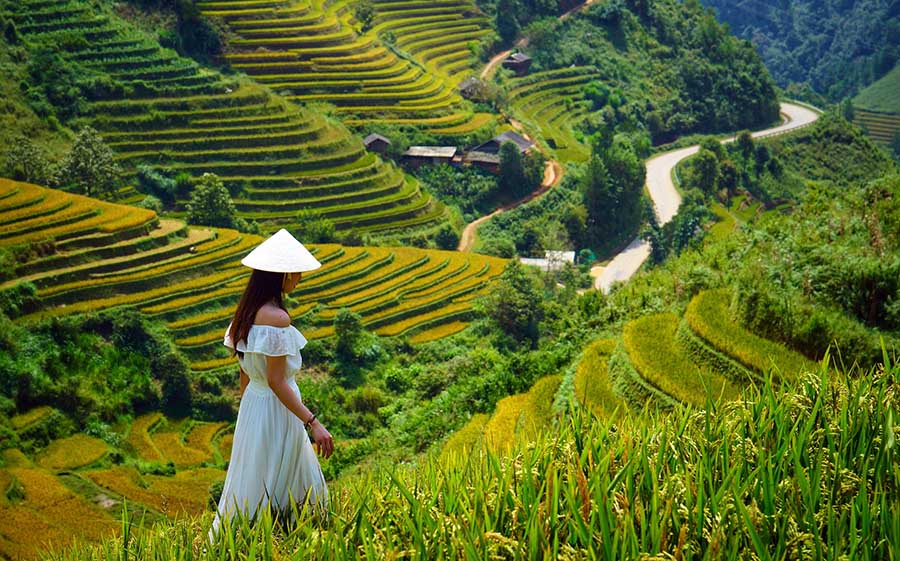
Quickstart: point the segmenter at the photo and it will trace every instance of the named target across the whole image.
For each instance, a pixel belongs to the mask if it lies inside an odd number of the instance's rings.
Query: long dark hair
[[[250,329],[254,322],[256,314],[265,303],[272,301],[279,307],[287,312],[283,302],[282,284],[284,279],[284,273],[271,272],[254,269],[251,274],[233,317],[229,334],[235,347],[232,356],[236,354],[243,358],[243,352],[237,351],[237,345],[240,340],[246,343]]]

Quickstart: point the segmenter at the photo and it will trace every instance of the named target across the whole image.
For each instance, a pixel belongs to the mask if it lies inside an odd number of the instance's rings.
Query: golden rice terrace
[[[35,284],[41,304],[27,313],[23,320],[110,308],[123,305],[134,306],[151,317],[164,321],[196,370],[208,370],[231,364],[221,339],[250,271],[239,262],[263,238],[227,229],[187,227],[181,220],[161,219],[151,211],[99,201],[33,185],[0,179],[0,245],[14,251],[31,245],[42,249],[17,265],[16,278],[0,288],[26,281]],[[347,247],[325,244],[310,247],[324,267],[306,276],[287,302],[296,325],[310,338],[330,336],[335,313],[345,306],[361,314],[366,327],[385,336],[409,335],[413,341],[428,341],[463,329],[472,312],[471,303],[502,270],[505,260],[481,255],[403,247]]]
[[[235,202],[242,217],[272,224],[289,225],[297,221],[298,210],[312,210],[333,221],[338,230],[352,229],[389,238],[438,227],[446,217],[446,209],[395,166],[366,151],[363,143],[341,124],[319,113],[302,108],[247,77],[225,76],[178,55],[117,17],[97,14],[88,2],[80,0],[25,0],[10,7],[9,15],[28,42],[67,46],[60,51],[68,63],[108,75],[114,86],[92,100],[77,124],[89,124],[99,130],[133,180],[138,164],[199,176],[206,172],[218,174],[228,186],[242,191]],[[428,91],[441,90],[440,97],[427,102],[429,112],[454,96],[439,80],[419,71],[420,77],[413,80],[407,71],[397,77],[418,92],[429,82]],[[385,103],[409,108],[397,91]],[[327,81],[328,71],[317,67],[316,75]],[[278,89],[278,82],[256,77]],[[297,54],[288,50],[287,56],[297,61]],[[299,95],[293,99],[309,100]]]

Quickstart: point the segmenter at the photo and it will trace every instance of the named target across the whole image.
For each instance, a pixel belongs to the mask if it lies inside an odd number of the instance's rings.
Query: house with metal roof
[[[412,146],[402,154],[403,162],[413,168],[417,168],[426,165],[435,165],[443,163],[450,164],[457,152],[457,147],[453,146]]]
[[[483,144],[472,149],[473,152],[483,152],[487,153],[498,154],[503,143],[508,141],[512,142],[518,146],[520,153],[525,154],[535,145],[535,143],[512,131],[507,131],[495,137]]]

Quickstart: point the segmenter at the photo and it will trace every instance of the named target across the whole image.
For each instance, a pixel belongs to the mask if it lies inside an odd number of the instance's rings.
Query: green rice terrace
[[[762,401],[743,402],[741,396],[767,386],[764,380],[778,381],[791,388],[802,384],[802,374],[819,371],[820,367],[782,346],[754,335],[729,319],[727,290],[703,291],[692,300],[682,319],[668,314],[648,315],[628,323],[620,339],[598,339],[586,346],[579,360],[563,374],[541,377],[528,392],[500,399],[493,414],[479,414],[447,441],[435,462],[429,459],[420,469],[435,469],[447,473],[467,473],[486,461],[502,464],[520,457],[523,450],[543,445],[550,436],[546,429],[558,420],[559,405],[577,408],[570,411],[572,423],[587,423],[584,411],[592,411],[595,431],[611,422],[634,427],[653,426],[638,422],[670,410],[682,428],[688,423],[685,408],[717,407],[727,416],[736,408],[774,405],[774,392]],[[99,439],[79,434],[54,441],[32,459],[15,449],[4,450],[0,480],[9,489],[0,508],[6,520],[16,521],[1,528],[0,552],[9,557],[30,555],[38,544],[30,538],[37,531],[57,547],[76,537],[94,541],[113,535],[126,508],[120,500],[127,497],[127,516],[149,522],[177,518],[173,523],[201,524],[208,516],[209,487],[224,477],[221,465],[229,459],[233,425],[226,422],[199,422],[188,419],[171,419],[158,412],[138,416],[130,425],[114,427],[125,435],[117,450]],[[59,412],[45,405],[10,419],[23,438],[59,418]],[[125,455],[134,461],[174,465],[175,474],[142,473],[136,465],[111,463],[114,455]],[[342,509],[355,500],[351,486],[341,494]],[[574,492],[584,498],[586,482],[571,482]],[[570,427],[562,422],[558,430],[567,436]],[[574,511],[584,517],[588,502]],[[348,524],[347,515],[341,515],[336,523]],[[403,488],[403,481],[394,479],[391,486]],[[648,548],[666,549],[667,545],[658,543]],[[543,452],[548,459],[559,455]],[[587,442],[603,441],[592,436]]]
[[[882,144],[890,146],[900,131],[900,75],[900,64],[880,79],[861,91],[853,100],[854,114],[854,121],[866,130],[873,139]]]
[[[522,122],[530,125],[529,130],[537,131],[544,145],[551,150],[562,161],[582,162],[587,160],[591,150],[587,144],[576,137],[575,128],[590,112],[590,101],[585,99],[584,90],[597,75],[596,69],[589,67],[574,67],[533,73],[526,77],[511,79],[509,83],[509,96],[515,116]]]
[[[163,320],[195,370],[209,370],[233,364],[221,341],[249,272],[239,260],[264,238],[227,229],[187,227],[182,221],[158,218],[152,211],[108,203],[29,184],[0,180],[0,246],[13,249],[36,243],[53,250],[51,254],[22,262],[17,269],[17,278],[4,284],[3,289],[24,281],[35,284],[39,303],[23,317],[23,321],[127,305],[134,306],[150,317]],[[383,335],[410,335],[413,341],[429,341],[462,330],[471,313],[471,303],[501,271],[505,260],[481,255],[412,248],[348,247],[327,244],[311,246],[324,267],[306,276],[288,303],[295,322],[311,339],[332,335],[335,312],[346,306],[362,315],[365,327]]]
[[[293,101],[333,103],[341,114],[348,114],[347,124],[361,124],[371,122],[418,125],[433,133],[453,136],[476,132],[491,121],[486,114],[474,114],[455,89],[461,77],[472,69],[473,55],[467,45],[488,33],[487,19],[468,0],[443,0],[428,2],[409,0],[375,2],[376,16],[371,30],[360,33],[347,0],[278,1],[218,0],[197,3],[203,14],[223,18],[240,38],[231,42],[232,51],[226,55],[230,64]],[[395,42],[380,41],[386,34],[395,37]]]
[[[119,18],[95,14],[88,2],[80,0],[31,0],[15,4],[11,17],[28,41],[66,42],[69,61],[91,71],[106,72],[117,85],[110,94],[90,102],[87,115],[79,119],[98,129],[132,179],[138,164],[158,166],[197,177],[212,170],[227,184],[244,188],[234,203],[243,217],[273,224],[291,225],[300,209],[313,209],[333,222],[338,230],[352,229],[388,237],[436,228],[446,217],[446,209],[420,188],[418,183],[375,155],[366,152],[364,144],[341,125],[316,112],[300,108],[248,78],[223,76],[162,48]]]
[[[815,363],[783,345],[758,336],[731,319],[728,290],[703,291],[692,299],[683,317],[679,318],[669,313],[647,315],[627,323],[619,339],[597,339],[585,348],[579,361],[563,375],[543,377],[526,393],[509,396],[499,401],[493,415],[474,415],[470,422],[447,441],[441,453],[444,460],[464,456],[479,446],[500,452],[519,442],[533,441],[542,427],[551,424],[555,414],[553,404],[572,399],[603,419],[620,419],[629,411],[639,413],[647,407],[663,411],[686,405],[701,408],[711,401],[729,401],[740,399],[742,390],[750,385],[763,386],[770,380],[792,383],[802,374],[818,369]]]

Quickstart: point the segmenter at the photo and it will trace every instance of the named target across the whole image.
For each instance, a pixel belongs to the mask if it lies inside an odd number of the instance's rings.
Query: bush
[[[294,229],[294,235],[299,239],[307,243],[333,243],[337,241],[336,229],[333,221],[323,215],[314,209],[306,209],[299,212],[296,219],[297,226]]]
[[[235,229],[243,231],[251,230],[251,225],[237,215],[237,211],[229,193],[222,181],[217,175],[210,173],[204,173],[197,183],[187,206],[187,221],[191,224]]]
[[[116,161],[114,153],[104,142],[97,131],[91,127],[87,126],[79,131],[71,150],[64,158],[61,164],[57,179],[60,185],[72,187],[78,192],[91,196],[110,197],[116,192],[119,183],[122,170]]]

